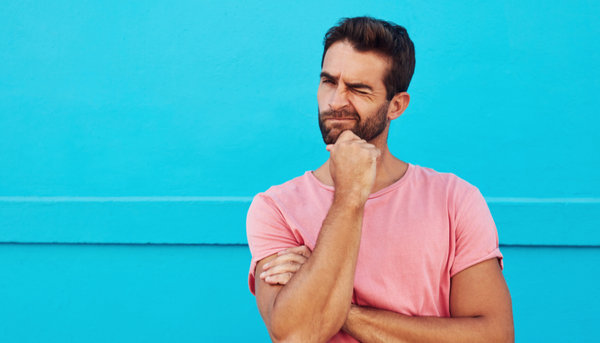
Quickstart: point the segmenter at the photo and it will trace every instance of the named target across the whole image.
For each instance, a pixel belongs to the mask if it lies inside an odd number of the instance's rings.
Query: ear
[[[390,104],[388,110],[388,119],[393,120],[398,118],[405,110],[408,106],[410,101],[410,95],[406,92],[397,93],[390,101]]]

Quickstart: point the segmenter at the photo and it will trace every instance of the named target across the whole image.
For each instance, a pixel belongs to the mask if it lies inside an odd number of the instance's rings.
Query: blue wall
[[[403,116],[391,126],[390,148],[400,159],[456,174],[482,189],[496,221],[505,258],[505,275],[513,297],[517,342],[584,342],[596,339],[600,255],[600,116],[600,39],[600,1],[471,1],[458,4],[443,1],[309,2],[88,1],[4,1],[0,14],[0,342],[264,341],[269,339],[246,283],[250,257],[245,238],[245,213],[252,195],[319,166],[327,157],[316,123],[316,92],[324,32],[341,17],[368,14],[405,25],[416,45],[417,67],[409,91],[413,101]]]

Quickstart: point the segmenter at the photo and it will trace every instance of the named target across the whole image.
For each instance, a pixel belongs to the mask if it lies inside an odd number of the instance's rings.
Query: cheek
[[[368,108],[364,106],[361,106],[359,102],[352,102],[353,106],[353,107],[355,111],[361,119],[361,121],[365,120],[369,113],[370,113]]]
[[[327,94],[328,92],[327,87],[325,87],[321,85],[322,86],[319,86],[317,93],[317,98],[319,106],[321,110],[324,109],[327,104]]]

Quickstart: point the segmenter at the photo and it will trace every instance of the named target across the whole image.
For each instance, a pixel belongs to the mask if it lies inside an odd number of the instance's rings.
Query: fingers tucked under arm
[[[263,265],[263,271],[266,271],[274,267],[279,265],[284,264],[291,262],[302,264],[306,262],[307,258],[301,255],[293,253],[289,253],[284,255],[278,256],[267,264]]]
[[[307,246],[303,245],[296,247],[290,248],[283,250],[278,253],[279,256],[291,253],[293,253],[301,255],[307,258],[310,257],[310,256],[312,252]]]
[[[292,262],[287,262],[289,263],[280,264],[260,274],[260,278],[265,279],[271,276],[279,274],[290,273],[295,273],[299,270],[302,265],[303,264]]]
[[[267,277],[265,280],[266,283],[273,285],[279,284],[280,285],[286,285],[292,277],[294,274],[289,272],[287,273],[279,274]]]

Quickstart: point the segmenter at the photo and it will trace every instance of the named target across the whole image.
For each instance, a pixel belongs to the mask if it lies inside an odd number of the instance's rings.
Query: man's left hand
[[[276,284],[285,285],[291,278],[308,259],[311,255],[311,250],[307,247],[305,245],[286,249],[278,253],[277,257],[263,266],[263,271],[260,276],[266,283],[275,285]]]

